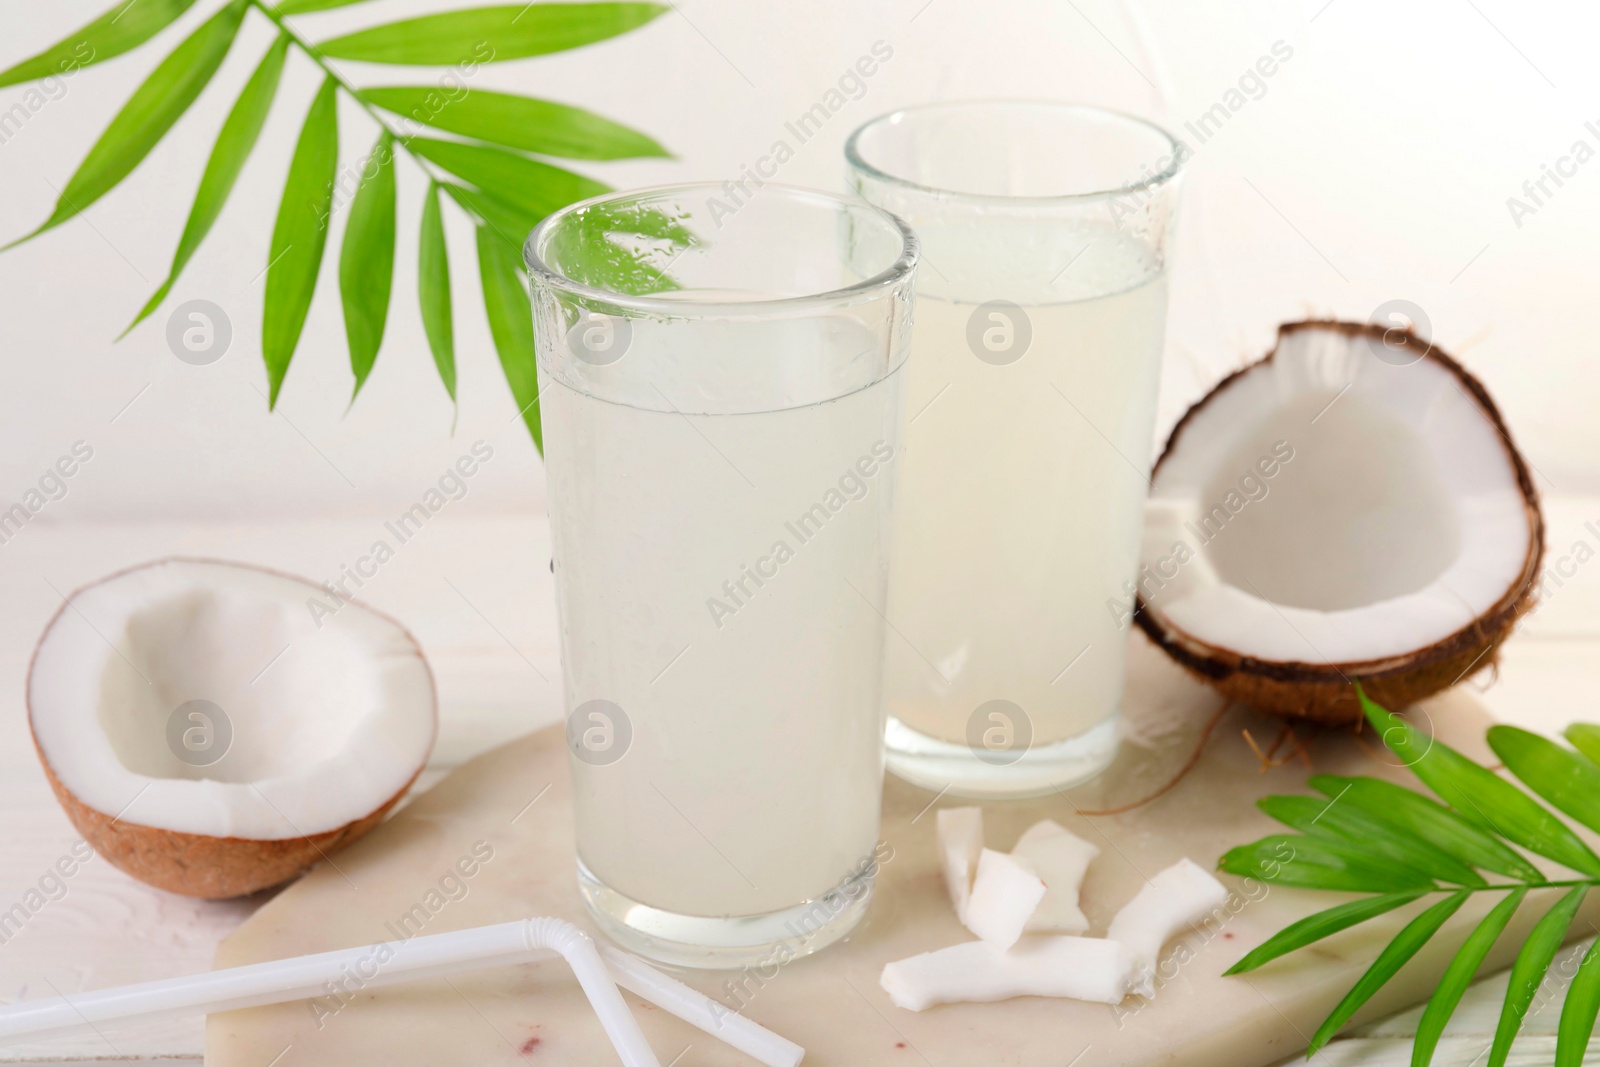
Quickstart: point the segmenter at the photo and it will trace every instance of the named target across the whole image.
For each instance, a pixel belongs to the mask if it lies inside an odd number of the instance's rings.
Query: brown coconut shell
[[[74,590],[47,623],[31,657],[26,684],[29,728],[47,781],[75,829],[97,853],[123,872],[146,884],[181,895],[207,899],[228,899],[272,888],[299,876],[372,830],[402,800],[426,765],[426,756],[402,788],[365,815],[327,832],[286,839],[223,837],[174,831],[137,823],[86,805],[59,779],[34,734],[31,680],[40,644],[79,593],[134,571],[167,563],[204,563],[251,569],[317,587],[303,578],[252,564],[198,557],[168,557],[120,570]],[[361,605],[394,626],[411,643],[428,676],[437,738],[437,684],[417,639],[395,618]]]
[[[1140,597],[1135,604],[1135,621],[1148,637],[1182,667],[1229,698],[1276,715],[1334,725],[1357,725],[1365,720],[1352,683],[1358,679],[1371,699],[1391,709],[1404,709],[1496,663],[1498,649],[1533,602],[1542,563],[1545,527],[1537,492],[1526,463],[1515,446],[1502,415],[1479,380],[1435,345],[1411,332],[1377,324],[1310,319],[1280,326],[1278,340],[1302,330],[1332,330],[1352,335],[1394,339],[1396,333],[1404,333],[1404,345],[1415,348],[1455,376],[1497,432],[1511,464],[1524,502],[1530,530],[1529,546],[1517,577],[1490,609],[1467,626],[1428,646],[1385,659],[1329,664],[1259,660],[1204,642],[1170,624]],[[1197,413],[1238,376],[1274,359],[1278,345],[1261,360],[1226,377],[1178,421],[1151,473],[1157,472]]]
[[[45,776],[73,826],[95,852],[138,881],[178,894],[205,899],[225,899],[246,895],[290,881],[367,833],[401,800],[417,778],[415,773],[402,789],[369,814],[330,832],[289,839],[265,840],[211,836],[165,830],[122,820],[85,805],[59,780],[41,751],[40,757]]]

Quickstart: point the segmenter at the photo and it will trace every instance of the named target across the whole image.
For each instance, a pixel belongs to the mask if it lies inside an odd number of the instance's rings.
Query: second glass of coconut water
[[[773,185],[731,201],[722,186],[680,187],[599,197],[550,215],[528,240],[573,790],[580,888],[593,919],[615,940],[649,957],[686,966],[769,966],[819,949],[848,931],[864,913],[876,871],[883,760],[882,682],[887,564],[900,464],[915,237],[898,221],[854,200]]]
[[[929,789],[980,797],[1036,795],[1080,783],[1101,771],[1115,755],[1136,561],[1149,467],[1167,298],[1167,243],[1185,150],[1171,136],[1142,120],[1093,108],[1056,103],[974,102],[929,105],[882,116],[853,133],[846,148],[852,184],[865,200],[908,221],[922,242],[900,512],[892,565],[887,689],[889,769]]]

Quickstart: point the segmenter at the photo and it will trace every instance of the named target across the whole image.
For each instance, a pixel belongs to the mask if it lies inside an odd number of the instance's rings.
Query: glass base
[[[926,789],[965,798],[984,799],[1018,799],[1045,795],[1079,785],[1097,776],[1111,763],[1117,753],[1120,736],[1119,716],[1115,715],[1077,737],[1046,745],[1033,745],[1021,753],[999,752],[980,756],[969,745],[946,742],[917,731],[890,715],[886,731],[887,769],[901,779]]]
[[[698,969],[733,969],[780,964],[814,953],[847,935],[866,914],[875,883],[876,865],[846,880],[823,895],[777,912],[754,916],[710,917],[679,914],[655,908],[626,897],[603,883],[579,860],[577,866],[579,888],[588,912],[605,935],[627,950],[660,963]]]

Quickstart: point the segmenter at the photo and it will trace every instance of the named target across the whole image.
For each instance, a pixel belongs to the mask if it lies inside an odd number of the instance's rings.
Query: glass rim
[[[789,184],[768,182],[759,187],[757,195],[772,192],[792,199],[868,212],[879,217],[901,237],[900,254],[885,269],[848,286],[813,293],[739,301],[686,299],[648,295],[634,295],[578,282],[548,263],[538,251],[543,238],[570,216],[599,203],[637,201],[647,198],[694,192],[723,195],[724,185],[705,181],[650,186],[604,193],[562,207],[543,218],[529,234],[523,246],[524,264],[531,276],[567,294],[603,303],[620,311],[674,318],[749,318],[777,312],[803,310],[809,307],[844,306],[860,302],[909,278],[920,260],[920,243],[914,231],[897,215],[860,199]]]
[[[1089,202],[1137,193],[1171,183],[1180,176],[1188,154],[1186,146],[1168,130],[1154,122],[1128,112],[1079,102],[1031,98],[994,98],[927,102],[883,113],[861,124],[847,138],[843,152],[850,168],[884,183],[950,201],[983,206],[1012,205],[1040,206]],[[976,194],[920,183],[885,171],[865,159],[861,153],[859,143],[864,134],[901,117],[964,107],[1000,109],[1019,106],[1040,107],[1063,112],[1078,112],[1098,117],[1115,119],[1154,133],[1169,145],[1171,158],[1167,166],[1142,180],[1121,186],[1078,193],[1035,195]]]

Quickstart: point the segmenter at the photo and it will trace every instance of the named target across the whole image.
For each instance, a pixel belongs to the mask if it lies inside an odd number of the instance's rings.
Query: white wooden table
[[[0,549],[0,846],[0,1001],[101,987],[208,969],[216,944],[261,902],[196,902],[146,888],[98,859],[89,862],[25,922],[3,919],[77,839],[40,773],[25,721],[24,680],[33,643],[66,592],[122,566],[166,555],[204,555],[260,562],[322,581],[381,535],[382,516],[307,523],[51,525],[43,514]],[[421,786],[488,746],[559,719],[559,678],[547,533],[542,516],[460,518],[445,512],[405,545],[364,590],[369,602],[402,618],[424,644],[438,678],[442,705],[441,737]],[[1581,564],[1525,624],[1502,658],[1498,679],[1483,694],[1498,716],[1534,729],[1552,732],[1577,719],[1600,719],[1600,559]],[[151,1063],[194,1063],[203,1057],[202,1022],[188,1019],[110,1028],[102,1035],[55,1039],[44,1056],[20,1061],[0,1049],[0,1062],[85,1063],[124,1058]],[[1498,1013],[1505,977],[1488,977],[1469,993],[1434,1063],[1458,1067],[1481,1062]],[[1319,1063],[1334,1065],[1408,1063],[1414,1010],[1331,1044]],[[1600,497],[1548,500],[1551,560],[1566,556],[1579,539],[1600,551]],[[1530,1017],[1512,1062],[1528,1066],[1552,1061],[1558,1000]]]

